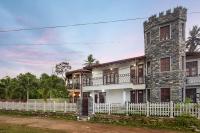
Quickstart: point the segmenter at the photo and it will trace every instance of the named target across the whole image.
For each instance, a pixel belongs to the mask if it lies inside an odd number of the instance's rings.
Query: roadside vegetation
[[[150,117],[135,115],[130,116],[120,115],[110,115],[98,114],[91,117],[90,122],[95,123],[99,123],[110,124],[126,126],[135,127],[144,127],[162,129],[168,129],[175,130],[183,132],[200,132],[200,120],[199,120],[196,118],[188,115],[184,115],[179,117],[172,118],[164,117],[163,118],[157,117]]]
[[[9,124],[1,122],[0,123],[0,133],[66,133],[66,132],[58,130],[54,130],[44,129],[29,127],[24,125],[19,125]]]

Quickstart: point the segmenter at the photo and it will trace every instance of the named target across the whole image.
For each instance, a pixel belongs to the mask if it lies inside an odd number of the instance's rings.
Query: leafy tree
[[[192,29],[189,33],[189,36],[187,41],[186,42],[186,48],[187,48],[189,52],[195,52],[199,50],[199,48],[198,48],[200,45],[200,26],[199,28],[196,24],[195,27],[194,25]]]
[[[30,98],[37,98],[37,94],[34,93],[36,93],[39,86],[38,81],[35,75],[34,75],[30,73],[27,73],[23,74],[19,74],[16,79],[17,79],[18,83],[18,87],[17,88],[19,92],[20,90],[20,94],[19,98],[25,100],[26,98],[26,100]]]
[[[6,77],[2,79],[1,80],[0,85],[0,89],[2,93],[1,94],[1,98],[3,99],[7,99],[7,100],[12,98],[13,93],[12,86],[11,84],[12,80],[11,78],[7,76],[8,77]]]

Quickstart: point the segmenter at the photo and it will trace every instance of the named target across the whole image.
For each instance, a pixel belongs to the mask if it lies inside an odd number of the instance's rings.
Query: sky
[[[30,30],[14,32],[0,32],[0,78],[8,75],[13,77],[20,73],[30,72],[38,76],[43,73],[51,74],[55,64],[64,61],[69,62],[73,69],[81,68],[88,55],[91,54],[102,63],[110,61],[128,58],[137,56],[144,55],[144,45],[143,24],[145,20],[141,20],[94,25],[80,26],[63,28],[36,30]],[[178,6],[183,6],[187,8],[189,13],[192,12],[200,12],[199,5],[200,5],[200,1],[196,0],[116,0],[0,0],[0,30],[5,30],[23,28],[41,27],[45,26],[66,25],[72,24],[122,19],[143,17],[147,17]],[[200,13],[198,14],[188,14],[188,18],[186,28],[186,35],[193,25],[200,25]]]

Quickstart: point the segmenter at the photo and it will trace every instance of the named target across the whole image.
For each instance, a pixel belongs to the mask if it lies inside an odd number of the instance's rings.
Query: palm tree
[[[89,55],[88,56],[86,61],[85,59],[85,64],[83,65],[87,66],[90,66],[94,64],[96,60],[97,59],[94,59],[92,54],[91,54]]]
[[[189,36],[187,41],[186,42],[186,48],[187,48],[189,52],[195,52],[199,50],[199,48],[198,48],[200,45],[200,26],[199,28],[196,24],[195,27],[194,25],[192,29],[189,33]]]

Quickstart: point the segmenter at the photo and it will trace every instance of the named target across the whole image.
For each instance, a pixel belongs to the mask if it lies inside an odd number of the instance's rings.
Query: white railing
[[[117,114],[125,114],[130,115],[128,114],[141,115],[151,116],[166,117],[174,117],[184,115],[189,115],[194,116],[200,119],[200,103],[175,103],[171,102],[167,103],[152,103],[146,102],[148,103],[136,103],[138,104],[132,103],[123,104],[109,103],[95,103],[94,106],[94,113],[98,113]]]
[[[200,85],[200,74],[199,76],[189,77],[187,77],[187,84],[198,85]]]
[[[38,102],[34,101],[36,102],[24,102],[26,103],[22,102],[0,102],[0,109],[11,110],[31,111],[35,111],[52,112],[73,112],[77,111],[77,108],[76,103],[58,102],[60,103],[56,102]]]

